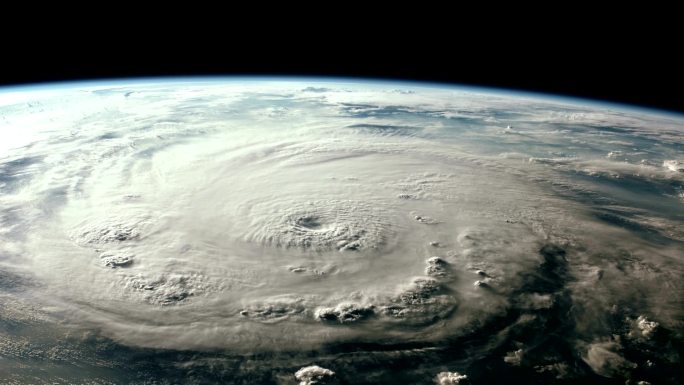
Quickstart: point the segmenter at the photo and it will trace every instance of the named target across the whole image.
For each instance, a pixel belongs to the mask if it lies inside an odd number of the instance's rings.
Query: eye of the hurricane
[[[306,216],[302,216],[295,219],[294,224],[295,228],[305,231],[310,231],[325,230],[326,226],[325,227],[324,222],[320,217],[313,215],[308,215]]]
[[[244,205],[245,210],[240,213],[242,217],[253,218],[246,227],[236,229],[237,233],[245,231],[243,238],[247,241],[277,247],[318,252],[333,251],[387,251],[388,244],[394,237],[393,222],[388,215],[388,210],[382,210],[382,206],[374,202],[347,201],[341,200],[295,201],[286,198],[270,200],[262,199],[253,204]]]

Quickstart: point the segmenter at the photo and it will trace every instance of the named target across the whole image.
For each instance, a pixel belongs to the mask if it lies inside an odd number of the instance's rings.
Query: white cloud
[[[435,383],[439,385],[462,385],[469,384],[468,376],[464,374],[460,374],[459,372],[440,372],[435,379]]]
[[[321,367],[316,365],[309,366],[299,369],[295,374],[295,378],[300,381],[300,385],[330,384],[334,378],[335,372]]]

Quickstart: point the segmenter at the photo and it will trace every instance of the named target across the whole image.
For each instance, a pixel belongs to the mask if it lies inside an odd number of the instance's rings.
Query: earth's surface
[[[170,384],[458,384],[598,384],[681,384],[684,318],[684,117],[572,100],[428,84],[244,78],[84,83],[6,90],[0,93],[0,384]]]

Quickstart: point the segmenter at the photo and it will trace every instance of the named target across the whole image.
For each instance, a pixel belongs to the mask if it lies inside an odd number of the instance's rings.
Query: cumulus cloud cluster
[[[457,372],[441,372],[436,376],[435,381],[438,385],[462,385],[469,384],[468,376]]]
[[[302,368],[295,373],[295,378],[300,381],[300,385],[329,384],[333,384],[335,377],[335,372],[315,365]]]

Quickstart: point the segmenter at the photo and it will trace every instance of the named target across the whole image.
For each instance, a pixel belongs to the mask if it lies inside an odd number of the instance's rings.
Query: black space
[[[676,42],[679,31],[656,30],[663,22],[645,27],[632,24],[617,30],[612,25],[599,32],[578,21],[557,24],[553,18],[539,25],[519,27],[514,22],[492,29],[491,23],[474,26],[470,24],[457,28],[441,19],[423,19],[424,24],[402,25],[400,21],[390,27],[361,20],[346,21],[322,19],[311,25],[293,26],[283,22],[266,31],[260,31],[261,26],[231,29],[220,24],[205,26],[199,21],[185,25],[163,26],[142,32],[135,30],[135,21],[107,22],[102,25],[77,26],[73,31],[63,32],[58,27],[31,41],[7,41],[3,47],[0,84],[18,84],[52,81],[131,77],[196,75],[290,75],[359,77],[432,81],[505,88],[590,98],[684,112],[684,77],[681,72],[684,62],[679,56]]]

